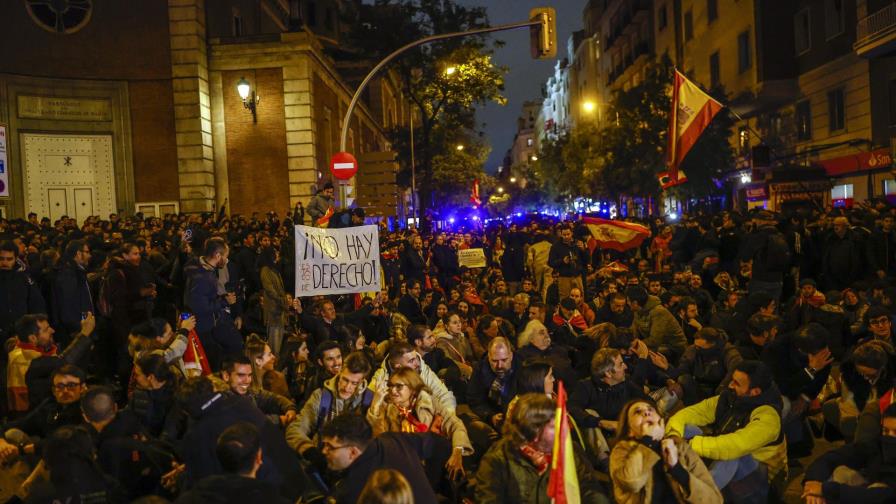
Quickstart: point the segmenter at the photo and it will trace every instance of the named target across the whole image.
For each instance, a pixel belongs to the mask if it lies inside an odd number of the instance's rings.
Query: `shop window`
[[[843,184],[834,186],[831,191],[832,206],[836,208],[851,208],[853,204],[853,184]]]

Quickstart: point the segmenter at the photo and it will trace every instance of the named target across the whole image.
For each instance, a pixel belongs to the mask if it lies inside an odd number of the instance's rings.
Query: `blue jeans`
[[[730,483],[734,481],[738,481],[751,474],[759,468],[759,463],[749,454],[736,459],[726,460],[715,460],[710,463],[708,467],[714,481],[719,489],[723,489]],[[684,439],[688,440],[703,433],[699,427],[691,425],[685,425]]]

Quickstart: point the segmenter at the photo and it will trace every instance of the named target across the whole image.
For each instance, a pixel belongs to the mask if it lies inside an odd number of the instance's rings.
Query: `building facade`
[[[339,9],[346,8],[338,1],[299,2],[282,0],[145,0],[140,2],[92,1],[80,20],[61,17],[55,6],[33,6],[31,2],[14,0],[0,19],[0,40],[9,56],[0,60],[0,122],[7,126],[9,197],[0,197],[2,215],[20,217],[32,211],[55,219],[65,214],[79,219],[121,211],[159,215],[175,211],[192,212],[212,211],[226,203],[229,212],[284,211],[308,200],[315,188],[329,177],[329,157],[339,149],[340,128],[352,91],[327,51],[340,37]],[[379,78],[351,118],[347,150],[357,154],[389,148],[383,129],[403,121],[407,111],[394,84]],[[236,91],[240,81],[247,81],[258,100],[253,114]],[[350,181],[342,200],[350,203],[353,189]]]

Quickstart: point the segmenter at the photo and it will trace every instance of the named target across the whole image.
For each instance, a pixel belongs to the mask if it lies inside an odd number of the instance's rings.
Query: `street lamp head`
[[[534,162],[534,161],[538,161],[538,157],[536,155],[532,155],[530,159]]]
[[[459,151],[463,151],[465,147],[463,144],[459,144],[456,146],[456,150]]]
[[[504,192],[504,188],[501,186],[500,185],[497,189],[498,193],[502,193]]]
[[[448,66],[445,70],[445,74],[448,76],[450,76],[454,74],[457,70],[458,69],[454,66]]]
[[[588,113],[593,113],[596,108],[596,104],[592,101],[588,100],[590,101],[585,101],[582,106],[583,106],[584,111]]]
[[[513,177],[509,177],[511,178],[509,179],[511,183],[515,183],[517,180],[517,178],[512,176]]]
[[[237,90],[241,99],[245,102],[248,98],[250,93],[250,83],[243,77],[237,82]]]

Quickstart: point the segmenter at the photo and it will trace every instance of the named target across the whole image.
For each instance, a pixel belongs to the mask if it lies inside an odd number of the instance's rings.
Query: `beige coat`
[[[658,454],[646,446],[634,440],[624,440],[617,443],[610,454],[610,476],[612,480],[614,499],[619,504],[648,504],[652,502],[653,478],[653,468],[655,464],[663,462]],[[679,503],[692,503],[707,504],[722,503],[723,499],[708,470],[701,459],[690,447],[687,442],[676,436],[672,437],[678,449],[679,463],[690,475],[688,495],[684,493],[684,489],[671,477],[667,475],[667,480],[672,488]]]
[[[442,407],[438,401],[434,401],[432,395],[423,389],[418,395],[414,408],[414,412],[417,419],[424,424],[431,426],[436,416],[442,416],[441,431],[450,438],[453,447],[461,447],[465,456],[473,453],[473,448],[464,425],[454,412]],[[395,405],[383,403],[378,405],[374,402],[368,410],[367,418],[372,427],[375,436],[385,432],[401,432],[401,419],[399,411]]]

